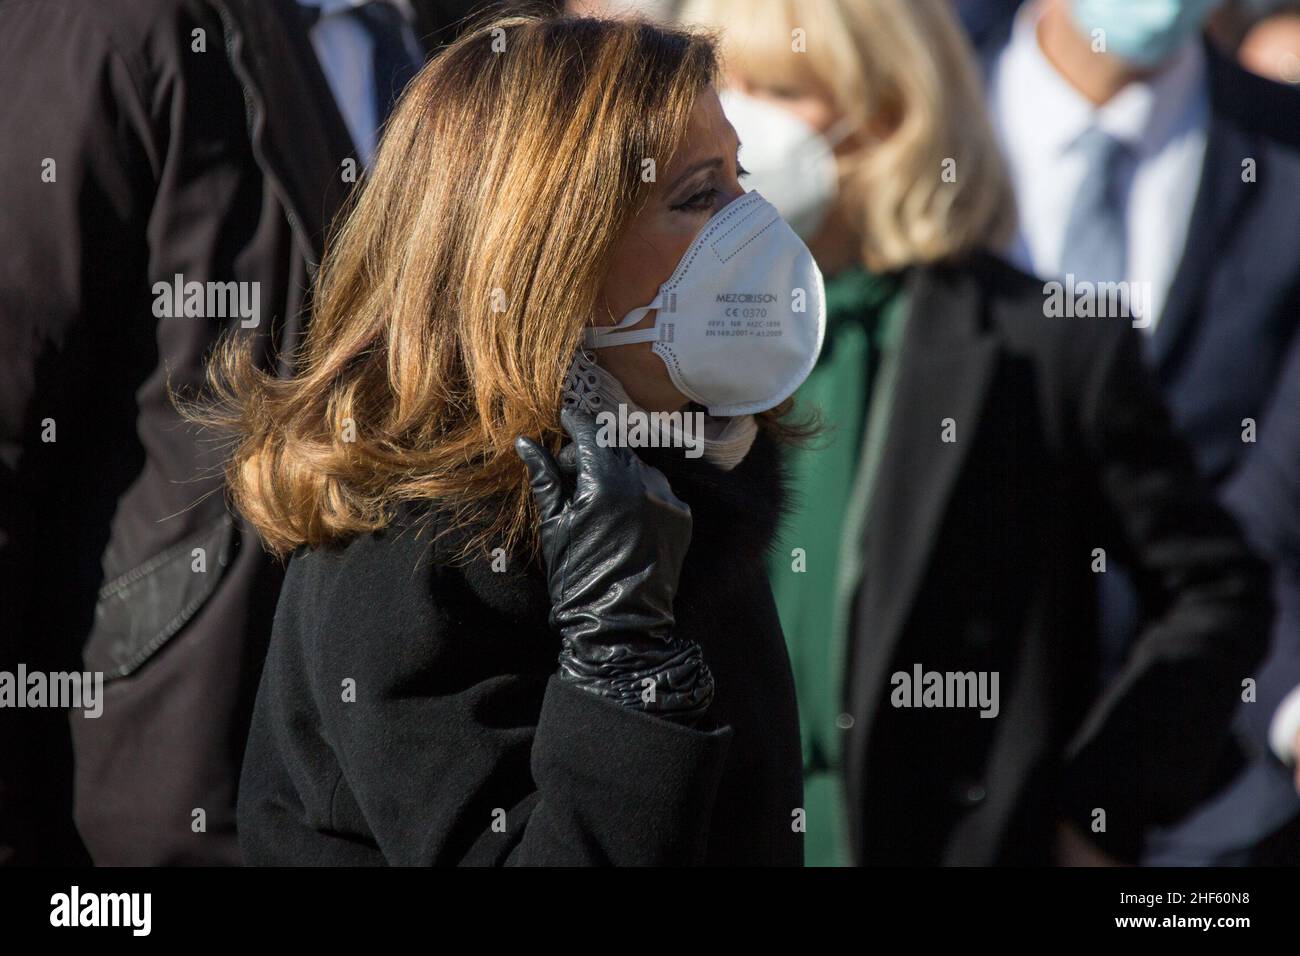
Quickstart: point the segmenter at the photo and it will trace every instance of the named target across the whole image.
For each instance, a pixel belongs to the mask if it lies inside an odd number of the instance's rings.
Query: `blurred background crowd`
[[[725,60],[724,109],[739,134],[749,178],[806,240],[827,280],[828,330],[822,360],[798,397],[821,411],[830,439],[790,461],[795,502],[768,570],[794,667],[801,721],[809,865],[1000,863],[1235,865],[1300,862],[1300,2],[1269,0],[560,0],[540,6],[557,15],[635,16],[718,31]],[[476,15],[517,5],[451,0],[0,0],[0,436],[0,670],[103,671],[105,713],[93,721],[51,710],[6,711],[0,732],[0,860],[8,863],[239,864],[234,807],[245,738],[282,572],[221,495],[222,444],[182,420],[171,394],[202,385],[205,359],[222,335],[248,336],[283,376],[311,316],[306,294],[333,221],[370,162],[402,86]],[[1015,269],[1048,280],[1121,284],[1137,303],[1128,346],[1099,344],[1081,317],[1077,338],[1111,357],[1096,381],[1076,381],[1070,339],[1019,320],[1044,305],[1019,301]],[[883,675],[913,664],[1015,675],[1000,720],[906,714],[883,705]],[[1043,820],[1043,848],[1010,840],[1006,820],[1037,812],[1038,766],[1068,753],[1075,774],[1098,773],[1131,751],[1132,776],[1092,788],[1110,812],[1106,838]],[[154,284],[186,281],[258,283],[261,318],[175,322],[157,317]],[[948,458],[910,441],[899,422],[937,422],[954,401],[979,426],[973,449]],[[1036,588],[1025,567],[1077,561],[1077,592]],[[919,339],[907,316],[922,307],[954,317],[943,338]],[[1075,501],[1038,501],[1045,469],[1067,469]],[[1166,446],[1143,403],[1149,390],[1186,445]],[[1069,644],[1071,683],[1044,661],[1077,630],[1097,639]],[[1045,435],[1028,426],[1069,405],[1082,418]],[[1053,516],[1065,510],[1097,528],[1086,548]],[[1236,527],[1196,504],[1203,487]],[[972,330],[998,327],[996,348]],[[816,573],[792,567],[796,546]]]

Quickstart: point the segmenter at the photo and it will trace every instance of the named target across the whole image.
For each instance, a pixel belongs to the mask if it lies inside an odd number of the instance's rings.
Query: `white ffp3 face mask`
[[[855,123],[847,116],[822,133],[790,111],[772,103],[734,90],[725,90],[719,95],[725,114],[741,141],[740,162],[747,169],[744,184],[766,196],[800,237],[808,241],[817,234],[839,193],[839,167],[833,150],[854,132]]]
[[[825,300],[822,276],[809,250],[767,199],[752,191],[734,200],[708,220],[651,303],[629,312],[616,326],[587,328],[585,346],[594,349],[651,341],[677,389],[716,416],[746,415],[771,409],[794,393],[814,367],[822,345],[825,327]],[[653,328],[629,330],[651,310],[658,310]]]

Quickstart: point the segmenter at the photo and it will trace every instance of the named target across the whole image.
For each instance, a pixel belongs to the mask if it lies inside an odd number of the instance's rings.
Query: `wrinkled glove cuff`
[[[629,708],[691,725],[703,715],[713,700],[714,681],[700,648],[695,642],[670,638],[667,642],[654,641],[651,647],[617,644],[603,645],[599,658],[582,654],[578,643],[566,643],[560,655],[559,678]]]

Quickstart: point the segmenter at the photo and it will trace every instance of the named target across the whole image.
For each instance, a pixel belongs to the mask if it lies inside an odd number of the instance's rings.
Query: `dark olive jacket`
[[[224,442],[184,423],[167,389],[190,394],[203,380],[204,360],[223,333],[248,336],[267,361],[292,355],[307,321],[304,301],[327,229],[350,185],[342,174],[353,147],[292,0],[0,0],[0,85],[8,94],[0,124],[0,442],[0,670],[102,671],[108,700],[100,718],[81,719],[50,709],[0,712],[0,862],[81,862],[127,865],[238,863],[233,811],[239,759],[281,574],[245,525],[230,518],[221,489]],[[178,274],[185,283],[242,284],[259,296],[257,323],[236,315],[159,315],[154,284],[171,285]],[[431,49],[470,3],[417,1],[419,32]]]

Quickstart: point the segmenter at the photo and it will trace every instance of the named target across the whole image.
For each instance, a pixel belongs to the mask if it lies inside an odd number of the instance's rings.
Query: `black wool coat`
[[[1043,283],[981,254],[965,262],[916,269],[910,277],[911,307],[879,473],[861,542],[865,574],[860,582],[843,703],[847,714],[845,776],[854,859],[868,865],[1042,865],[1052,862],[1057,826],[1067,820],[1111,857],[1134,863],[1149,828],[1171,825],[1217,783],[1219,764],[1234,760],[1229,730],[1243,685],[1264,653],[1272,613],[1267,568],[1251,554],[1231,518],[1215,502],[1143,365],[1140,339],[1127,320],[1045,316]],[[1144,624],[1116,675],[1103,675],[1095,621],[1099,555],[1132,571],[1145,609]],[[975,706],[920,707],[907,694],[895,698],[896,676],[925,672],[999,677],[996,717]],[[943,422],[952,422],[956,441],[943,441]]]
[[[800,743],[791,669],[763,565],[783,505],[779,449],[762,433],[746,459],[729,473],[671,450],[642,450],[643,458],[665,471],[676,494],[691,506],[695,525],[675,604],[677,632],[700,643],[717,682],[709,730],[698,730],[632,711],[556,679],[559,639],[548,627],[549,604],[541,568],[511,557],[504,571],[494,571],[490,556],[458,564],[453,555],[465,532],[444,534],[447,519],[431,504],[407,505],[385,531],[357,537],[341,548],[301,551],[290,560],[248,743],[238,803],[239,841],[253,864],[527,865],[674,864],[798,865],[802,864]]]

